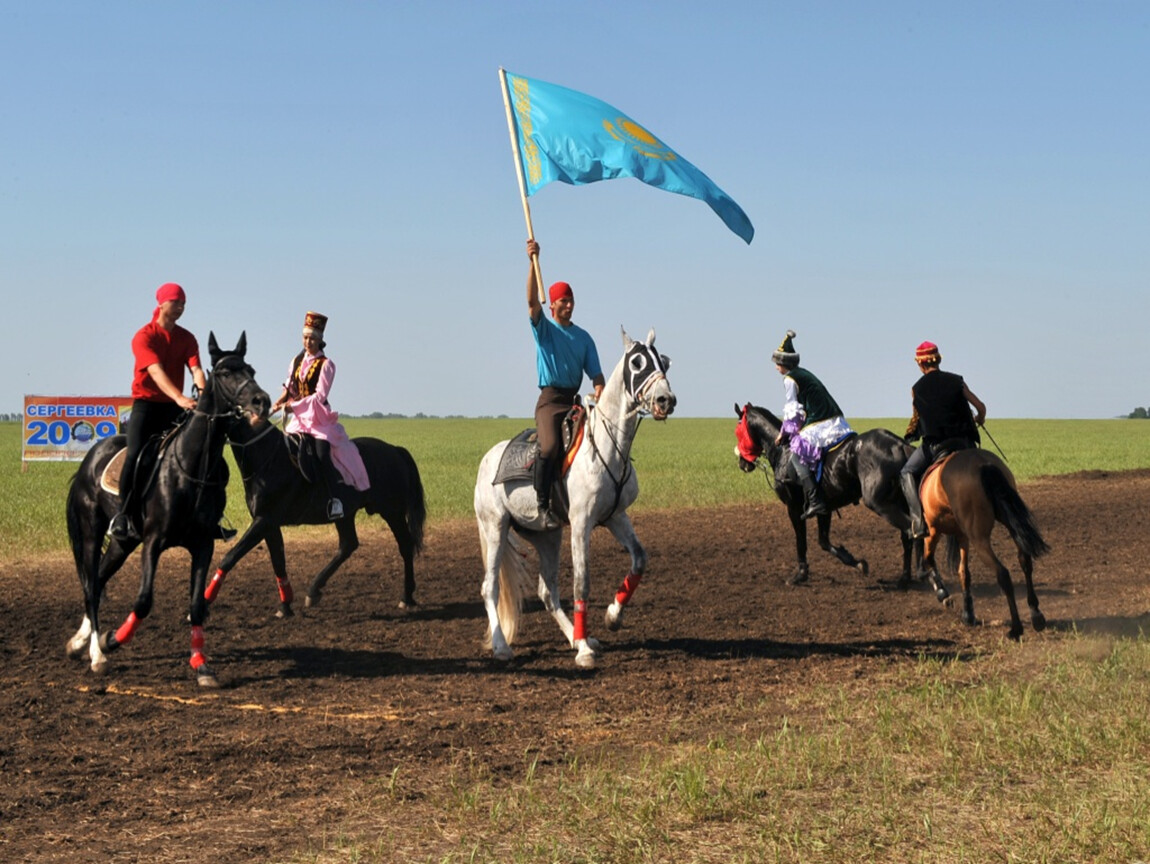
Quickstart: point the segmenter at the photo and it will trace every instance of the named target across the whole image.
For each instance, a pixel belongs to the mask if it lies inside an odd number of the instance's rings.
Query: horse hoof
[[[106,658],[101,657],[100,659],[96,660],[91,663],[91,670],[94,674],[102,676],[108,673],[109,665]]]
[[[305,608],[309,608],[319,605],[321,595],[318,593],[306,595],[304,604]]]
[[[213,672],[206,666],[202,666],[197,672],[197,683],[200,688],[207,689],[219,689],[220,685],[218,680]]]
[[[856,569],[858,569],[864,577],[869,576],[869,563],[865,560],[858,560],[856,564]]]
[[[797,572],[786,580],[786,584],[793,586],[804,584],[809,581],[809,574],[806,572]]]
[[[1033,629],[1037,632],[1042,632],[1046,627],[1046,619],[1042,613],[1035,611],[1031,618]]]
[[[494,650],[493,654],[494,660],[504,663],[511,661],[513,659],[514,653],[510,646],[503,646]]]
[[[591,669],[595,668],[596,662],[596,655],[594,651],[584,646],[577,654],[575,661],[577,666],[582,669]]]
[[[88,640],[86,637],[78,644],[72,640],[67,640],[65,648],[66,652],[66,656],[72,659],[78,659],[86,656],[88,645]]]
[[[290,604],[281,603],[275,614],[276,619],[284,619],[294,617],[294,612]]]
[[[1023,629],[1020,624],[1018,627],[1011,627],[1008,633],[1010,639],[1017,642],[1021,640]]]
[[[621,627],[624,608],[619,604],[614,602],[608,606],[605,615],[605,625],[611,632],[618,631]]]
[[[417,608],[419,603],[413,598],[410,598],[399,601],[398,606],[399,610],[407,610]]]

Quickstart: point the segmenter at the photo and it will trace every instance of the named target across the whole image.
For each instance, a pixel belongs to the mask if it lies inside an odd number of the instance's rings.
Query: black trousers
[[[120,478],[121,511],[126,508],[134,491],[135,476],[139,455],[146,441],[153,436],[162,434],[175,424],[183,412],[182,408],[174,402],[158,402],[138,399],[133,401],[132,407],[126,430],[127,440],[125,461]]]

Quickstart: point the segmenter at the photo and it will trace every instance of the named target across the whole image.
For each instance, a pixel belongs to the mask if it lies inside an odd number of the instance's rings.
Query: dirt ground
[[[923,585],[894,590],[901,552],[894,530],[862,508],[850,508],[834,521],[833,536],[871,563],[869,578],[846,568],[811,544],[812,581],[798,588],[784,584],[795,559],[790,525],[764,485],[762,506],[635,515],[635,526],[650,555],[649,570],[617,634],[605,631],[601,614],[630,563],[605,530],[594,533],[590,633],[605,645],[598,670],[579,673],[558,629],[537,604],[529,608],[514,662],[498,667],[481,646],[485,629],[476,533],[471,521],[431,526],[417,569],[418,609],[398,610],[402,564],[386,529],[364,528],[359,551],[330,582],[322,604],[286,620],[275,619],[275,590],[265,550],[257,549],[231,575],[207,622],[207,652],[223,686],[219,691],[200,691],[188,669],[187,554],[170,551],[162,561],[154,611],[102,678],[65,656],[64,645],[83,617],[80,589],[69,559],[9,561],[0,577],[0,778],[0,861],[208,862],[282,860],[341,825],[366,783],[384,783],[399,767],[409,796],[431,789],[464,753],[498,777],[521,778],[530,755],[542,765],[603,741],[695,739],[709,734],[708,708],[739,698],[771,703],[812,682],[862,678],[882,664],[1001,645],[1007,606],[988,573],[975,567],[975,605],[984,626],[969,629]],[[1150,594],[1140,558],[1150,516],[1150,470],[1117,474],[1096,472],[1029,483],[1022,490],[1053,550],[1035,569],[1049,635],[1034,637],[1019,587],[1026,639],[1049,638],[1070,627],[1134,635],[1150,625]],[[288,533],[288,562],[298,592],[336,543],[331,537]],[[110,586],[103,628],[117,627],[131,606],[138,571],[131,564]],[[1016,562],[1000,528],[995,546],[1020,583]],[[570,605],[570,568],[566,555],[561,586]]]

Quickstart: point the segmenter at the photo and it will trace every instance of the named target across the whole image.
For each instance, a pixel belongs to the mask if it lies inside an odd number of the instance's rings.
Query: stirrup
[[[131,520],[127,514],[121,512],[116,514],[113,518],[107,530],[107,535],[117,540],[139,539],[139,535],[135,530]]]
[[[344,509],[340,499],[334,497],[329,499],[327,507],[327,515],[329,520],[334,521],[343,518],[344,514]]]

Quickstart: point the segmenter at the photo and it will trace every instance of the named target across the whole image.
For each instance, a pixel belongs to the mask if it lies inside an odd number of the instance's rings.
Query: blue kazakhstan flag
[[[749,244],[755,231],[743,209],[703,173],[631,118],[598,99],[571,89],[506,72],[507,96],[511,107],[526,195],[530,196],[553,180],[578,185],[627,175],[655,187],[702,200],[721,218],[728,228]]]

